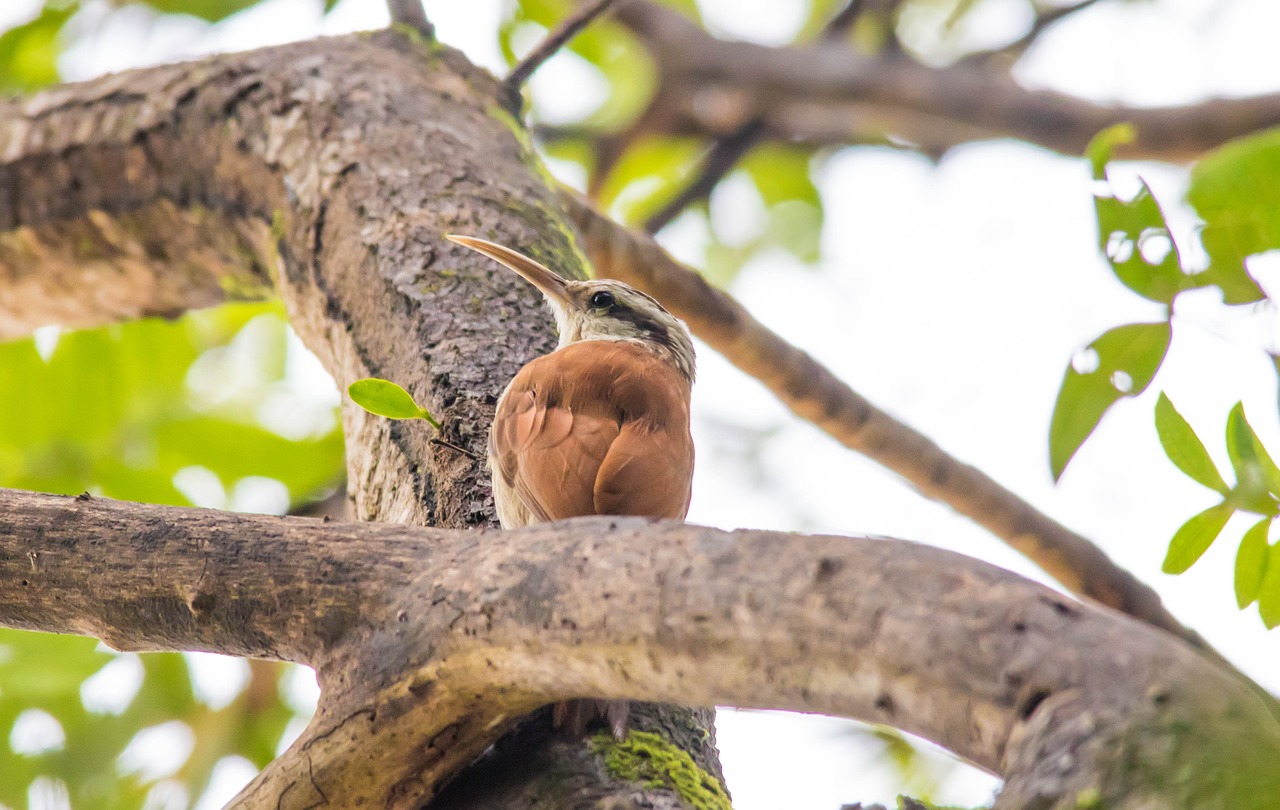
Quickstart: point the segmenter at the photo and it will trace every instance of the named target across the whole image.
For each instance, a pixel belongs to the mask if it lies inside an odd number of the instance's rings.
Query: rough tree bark
[[[302,661],[317,666],[323,684],[322,708],[304,736],[240,796],[240,806],[419,806],[525,713],[542,703],[575,695],[777,707],[847,714],[919,731],[1007,778],[1003,807],[1072,807],[1096,794],[1110,807],[1249,807],[1278,788],[1270,765],[1280,751],[1274,708],[1240,676],[1167,635],[1097,609],[1079,606],[982,564],[909,544],[745,534],[631,522],[584,522],[511,535],[480,532],[492,513],[480,464],[431,439],[423,427],[381,420],[344,408],[350,492],[360,519],[454,529],[450,532],[254,518],[5,493],[0,510],[0,622],[14,626],[95,634],[123,648],[193,648]],[[552,345],[550,326],[533,291],[440,236],[458,230],[514,244],[566,274],[584,270],[572,234],[517,125],[500,109],[498,83],[451,51],[397,32],[308,43],[128,74],[55,90],[0,109],[0,324],[7,337],[47,322],[84,325],[278,290],[299,333],[340,383],[375,374],[402,383],[441,418],[449,442],[480,451],[496,393],[521,363]],[[716,801],[718,776],[707,713],[650,706],[636,722],[691,753],[707,783],[695,794],[639,785],[606,768],[620,753],[603,741],[567,742],[542,733],[536,719],[509,738],[440,801],[456,807],[592,806],[606,797],[643,807]]]
[[[720,530],[639,519],[579,519],[513,532],[445,530],[254,516],[0,490],[0,580],[17,586],[0,592],[0,623],[97,635],[121,650],[194,649],[297,661],[317,667],[323,689],[319,712],[303,736],[241,796],[241,807],[414,806],[491,743],[514,718],[546,702],[578,695],[818,711],[890,724],[926,736],[1007,779],[997,808],[1265,808],[1280,794],[1280,725],[1247,680],[1175,638],[1109,610],[1078,604],[1008,572],[956,554],[900,541]],[[711,782],[682,797],[689,807],[727,808]],[[581,794],[524,806],[595,806]],[[474,797],[462,806],[495,806]]]

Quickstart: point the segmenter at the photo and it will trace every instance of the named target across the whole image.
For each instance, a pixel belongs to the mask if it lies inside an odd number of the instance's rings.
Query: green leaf
[[[1170,460],[1189,477],[1207,487],[1225,495],[1229,488],[1214,464],[1204,445],[1188,423],[1175,408],[1167,396],[1162,391],[1157,402],[1155,414],[1155,423],[1163,449]]]
[[[1070,364],[1066,370],[1055,406],[1050,429],[1050,463],[1055,481],[1059,479],[1074,454],[1093,431],[1108,408],[1121,398],[1136,396],[1146,389],[1162,362],[1170,342],[1171,330],[1168,322],[1121,325],[1105,332],[1089,345],[1085,354],[1096,356],[1096,367],[1079,370],[1076,363]]]
[[[1095,180],[1105,188],[1094,193],[1095,210],[1098,227],[1099,247],[1119,280],[1130,289],[1149,300],[1169,305],[1181,290],[1196,286],[1182,265],[1180,252],[1161,209],[1144,180],[1137,195],[1129,201],[1116,196],[1109,182],[1108,166],[1115,148],[1133,140],[1135,133],[1131,125],[1121,124],[1105,130],[1093,139],[1086,149]]]
[[[1266,569],[1258,595],[1259,612],[1266,627],[1271,630],[1280,625],[1280,543],[1269,548]]]
[[[1099,245],[1117,278],[1127,287],[1147,299],[1168,305],[1181,290],[1196,286],[1193,277],[1183,271],[1180,253],[1163,214],[1148,185],[1143,181],[1139,192],[1132,200],[1126,201],[1110,195],[1095,195],[1095,209],[1099,231]]]
[[[1203,157],[1193,168],[1187,198],[1205,223],[1200,238],[1211,263],[1205,273],[1207,280],[1223,289],[1226,304],[1242,304],[1262,300],[1266,296],[1246,270],[1245,258],[1280,247],[1280,187],[1273,179],[1280,174],[1280,127],[1232,141]]]
[[[1243,536],[1236,558],[1234,574],[1234,588],[1239,608],[1244,609],[1258,598],[1267,567],[1269,547],[1268,542],[1268,531],[1272,518],[1267,518],[1252,526]]]
[[[352,383],[347,389],[352,400],[366,410],[377,415],[393,419],[425,419],[438,429],[440,426],[427,410],[418,406],[409,393],[394,383],[380,378],[366,378]]]
[[[1093,174],[1094,180],[1106,180],[1106,166],[1111,161],[1116,148],[1131,142],[1136,138],[1136,130],[1131,124],[1121,123],[1105,129],[1096,135],[1086,147],[1085,155],[1090,162]]]
[[[1182,574],[1198,560],[1222,531],[1234,511],[1230,504],[1223,502],[1195,515],[1180,527],[1172,539],[1165,559],[1161,569],[1167,574]]]
[[[145,4],[163,13],[170,14],[187,14],[211,22],[218,22],[236,13],[259,3],[262,0],[142,0]]]
[[[62,5],[46,3],[38,16],[29,22],[11,28],[0,35],[0,93],[26,92],[55,83],[60,79],[56,61],[61,51],[59,41],[64,24],[79,10],[78,2]]]
[[[1246,418],[1242,403],[1238,402],[1229,413],[1226,432],[1227,451],[1237,480],[1233,496],[1242,508],[1265,515],[1275,515],[1277,511],[1276,500],[1268,495],[1269,468],[1275,468],[1273,462]]]
[[[646,137],[639,140],[628,149],[615,165],[600,190],[598,196],[600,203],[616,217],[628,223],[640,223],[658,211],[685,184],[698,163],[699,156],[706,146],[693,138]]]

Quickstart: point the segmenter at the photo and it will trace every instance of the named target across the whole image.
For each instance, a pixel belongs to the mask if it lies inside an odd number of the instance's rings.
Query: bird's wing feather
[[[600,466],[594,489],[594,505],[596,514],[630,515],[683,519],[687,513],[690,498],[693,457],[692,441],[686,437],[650,430],[641,422],[632,421],[624,424]]]
[[[687,388],[677,372],[642,349],[624,343],[602,346],[577,343],[525,365],[500,399],[491,437],[491,459],[496,487],[505,486],[516,495],[528,513],[519,520],[548,521],[593,514],[616,514],[681,518],[687,513],[693,460],[692,441],[688,434]]]
[[[618,423],[610,418],[576,411],[568,404],[549,406],[546,398],[530,388],[514,389],[514,384],[502,404],[510,407],[511,418],[496,420],[492,440],[496,471],[514,491],[536,519],[543,522],[594,513],[592,491],[600,465],[618,432]]]

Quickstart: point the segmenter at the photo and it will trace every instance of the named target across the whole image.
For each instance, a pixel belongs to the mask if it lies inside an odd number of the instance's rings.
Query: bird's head
[[[516,251],[493,242],[466,236],[446,235],[448,239],[493,259],[517,273],[541,291],[552,308],[559,330],[561,346],[585,340],[623,340],[640,342],[660,352],[691,381],[694,376],[695,364],[692,340],[684,323],[669,313],[654,298],[624,283],[612,280],[575,281],[565,279],[538,262]]]

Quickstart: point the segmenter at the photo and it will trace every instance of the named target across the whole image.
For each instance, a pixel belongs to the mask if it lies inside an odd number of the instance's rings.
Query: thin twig
[[[1100,0],[1081,0],[1073,5],[1055,7],[1038,14],[1027,32],[1012,42],[994,49],[967,55],[963,61],[971,61],[984,60],[1001,56],[1015,57],[1020,56],[1050,27],[1065,18],[1096,4]]]
[[[427,18],[421,0],[387,0],[387,5],[393,25],[402,25],[411,28],[428,41],[435,41],[435,29]]]
[[[473,460],[479,460],[479,456],[472,452],[458,445],[442,439],[437,438],[433,438],[429,440],[433,444],[445,447],[455,451]]]
[[[849,0],[840,11],[835,14],[824,27],[819,36],[819,40],[830,41],[842,38],[852,29],[858,19],[867,8],[868,4],[865,0]]]
[[[736,130],[715,141],[706,152],[698,175],[672,199],[645,222],[644,229],[651,234],[656,233],[668,224],[689,206],[708,197],[719,182],[749,150],[761,140],[765,132],[763,120],[754,118],[740,125]]]
[[[544,38],[542,42],[513,68],[504,80],[504,84],[509,95],[517,97],[521,87],[536,70],[597,17],[609,9],[616,0],[591,0],[582,5]]]
[[[763,119],[751,118],[739,125],[736,129],[713,142],[704,155],[699,172],[690,183],[645,222],[644,229],[651,234],[657,233],[688,207],[709,197],[715,187],[750,150],[762,140],[766,132]],[[818,35],[817,40],[829,42],[843,37],[867,8],[866,0],[849,0],[827,23]]]

